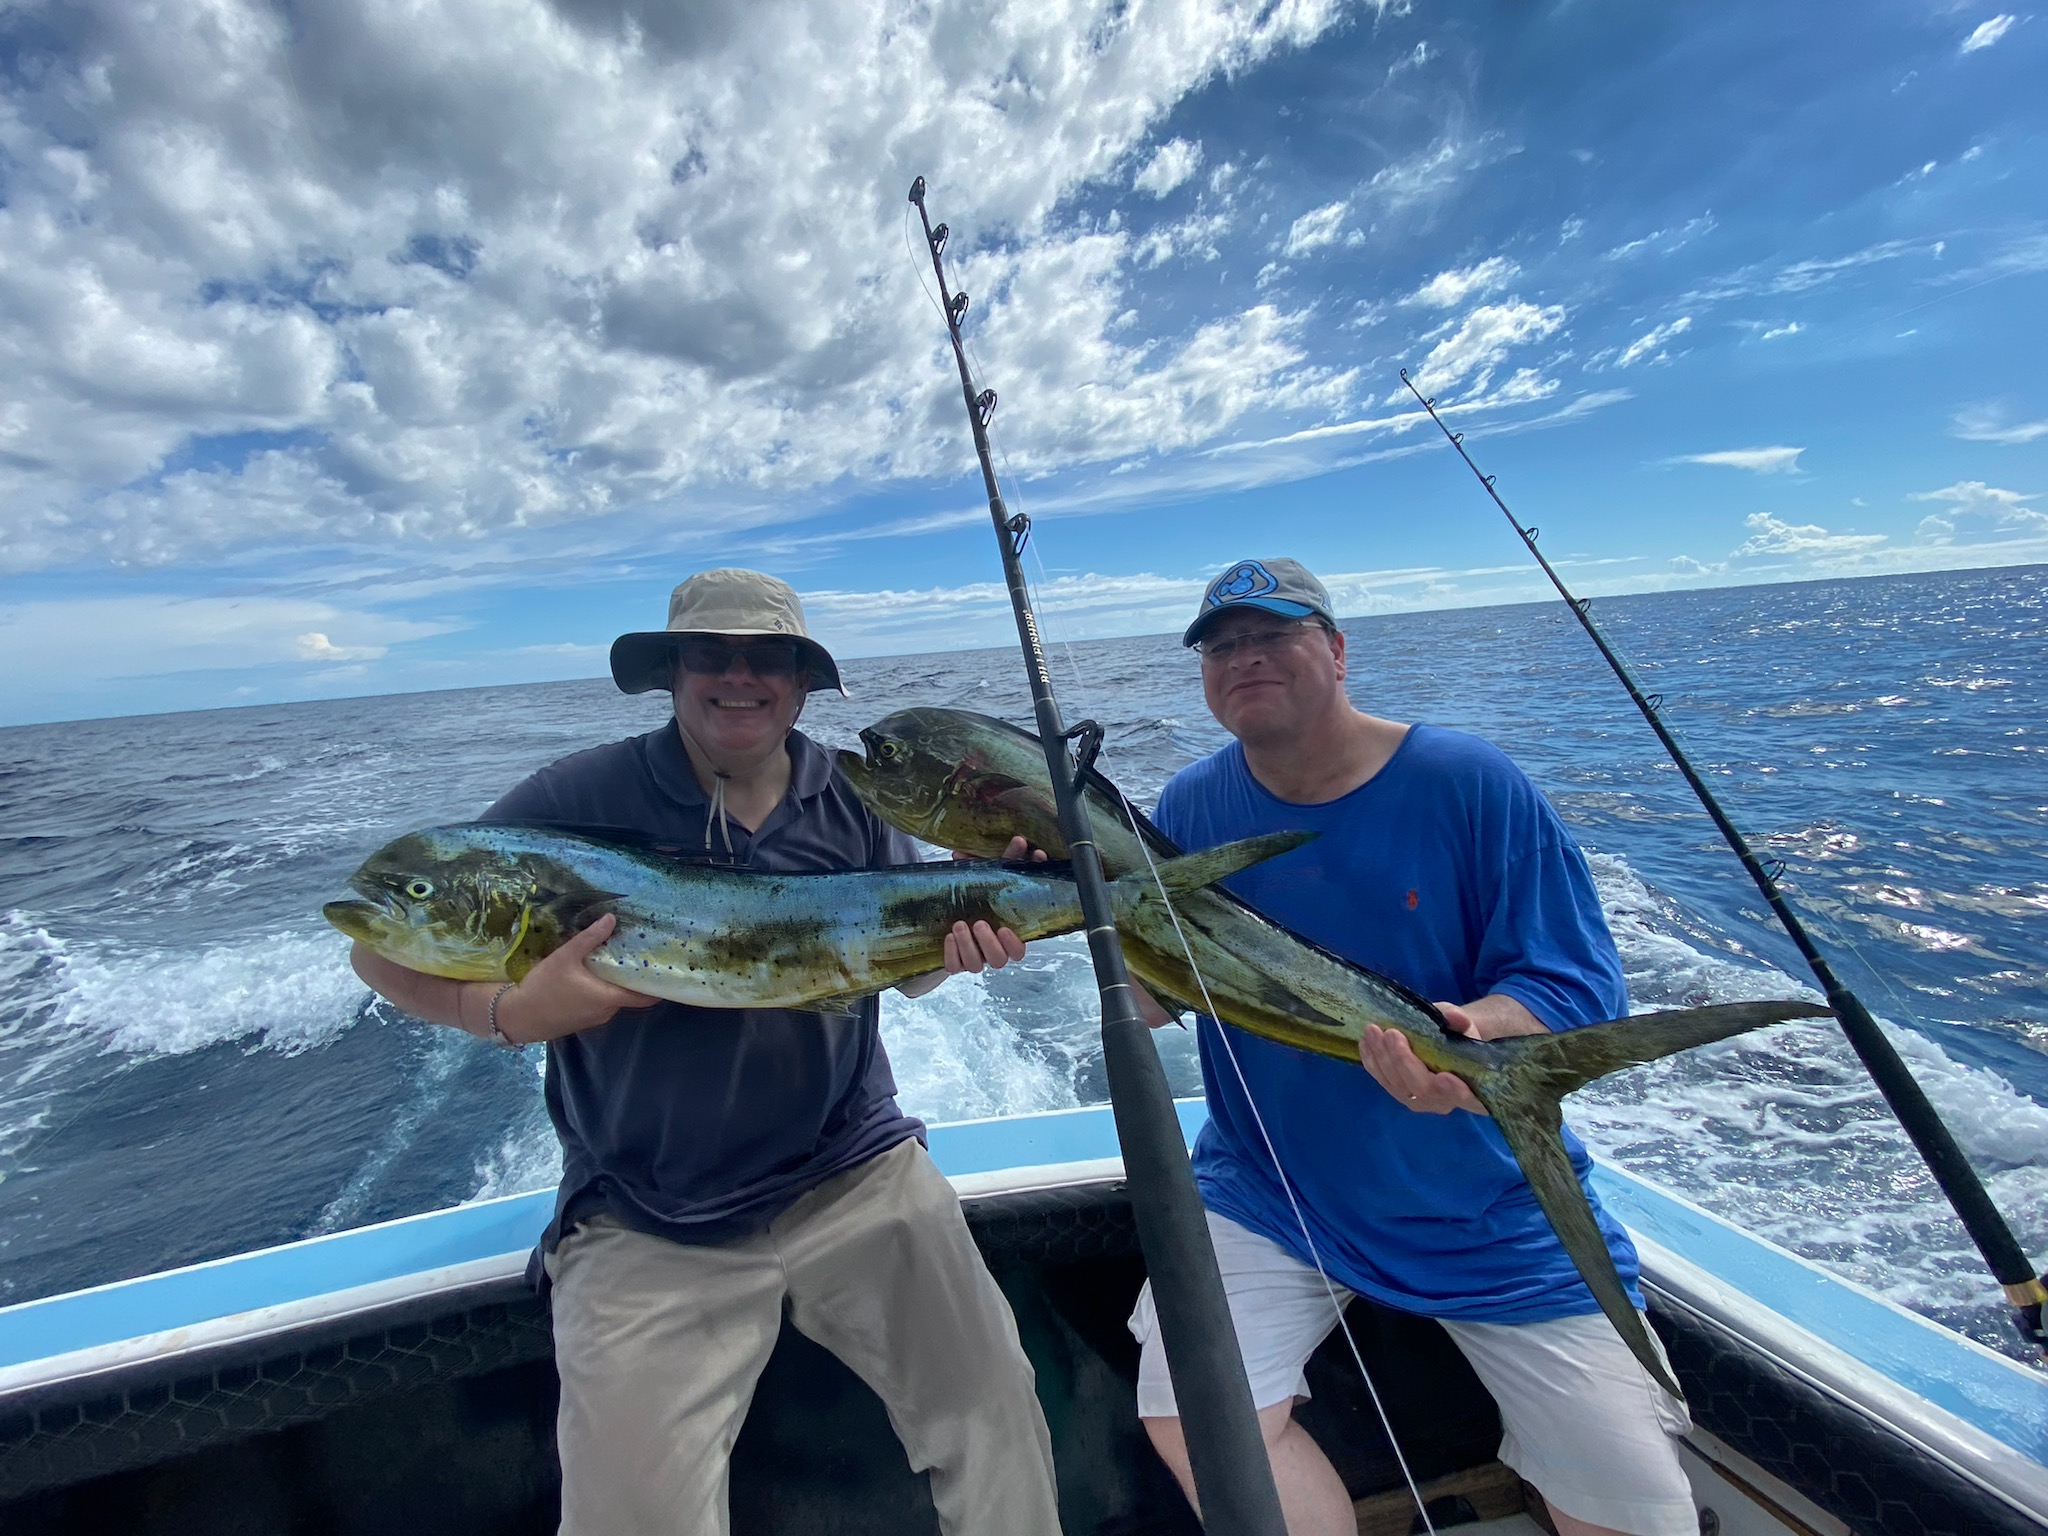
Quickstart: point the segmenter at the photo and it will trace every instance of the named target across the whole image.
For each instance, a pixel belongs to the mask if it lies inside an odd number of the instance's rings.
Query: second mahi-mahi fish
[[[1254,1035],[1357,1064],[1364,1025],[1399,1031],[1425,1065],[1464,1079],[1491,1116],[1565,1249],[1602,1311],[1652,1378],[1681,1395],[1624,1287],[1562,1140],[1561,1098],[1602,1075],[1786,1019],[1826,1015],[1826,1009],[1800,1001],[1753,1002],[1646,1014],[1554,1033],[1481,1041],[1450,1031],[1436,1007],[1403,985],[1342,958],[1274,922],[1222,888],[1173,891],[1172,900],[1118,906],[1117,925],[1129,969],[1157,995],[1190,1004]],[[925,707],[897,712],[860,733],[866,753],[839,752],[839,766],[864,802],[898,829],[943,847],[992,858],[1019,835],[1057,859],[1066,851],[1040,740],[1009,723],[964,711]],[[1106,873],[1122,882],[1164,873],[1181,851],[1100,774],[1090,771],[1082,780],[1092,831]]]

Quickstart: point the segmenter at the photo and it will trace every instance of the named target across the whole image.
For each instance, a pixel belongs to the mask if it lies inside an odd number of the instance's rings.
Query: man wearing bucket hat
[[[407,1012],[513,1045],[547,1041],[546,1100],[565,1161],[555,1214],[536,1256],[548,1280],[559,1375],[564,1534],[725,1532],[727,1456],[787,1312],[795,1326],[842,1358],[881,1395],[915,1468],[926,1469],[943,1531],[1044,1536],[1059,1529],[1049,1438],[1011,1312],[974,1246],[953,1191],[921,1147],[922,1125],[901,1113],[871,998],[842,1020],[777,1009],[698,1009],[650,999],[599,979],[582,964],[616,925],[605,915],[510,987],[424,978],[357,947],[357,972]],[[796,721],[812,688],[844,689],[832,655],[809,635],[795,591],[763,573],[725,568],[695,575],[674,590],[665,630],[622,634],[611,649],[612,676],[622,692],[670,691],[674,716],[650,733],[573,755],[538,771],[493,804],[485,819],[555,822],[703,848],[751,869],[840,870],[916,862],[915,844],[874,819]],[[1023,956],[1015,934],[980,923],[946,935],[946,972],[977,971]],[[903,984],[912,996],[939,984],[944,973]]]
[[[1293,1536],[1355,1531],[1353,1508],[1333,1466],[1292,1416],[1309,1355],[1337,1323],[1329,1287],[1442,1321],[1501,1408],[1501,1459],[1544,1493],[1560,1532],[1693,1536],[1697,1517],[1672,1437],[1688,1427],[1683,1407],[1654,1384],[1603,1317],[1541,1213],[1518,1167],[1461,1079],[1424,1068],[1398,1032],[1366,1028],[1359,1072],[1201,1019],[1198,1044],[1210,1114],[1193,1159],[1254,1396]],[[1622,971],[1582,854],[1541,793],[1497,748],[1461,732],[1382,719],[1357,710],[1346,695],[1347,648],[1323,584],[1293,559],[1241,560],[1210,583],[1182,641],[1199,652],[1205,701],[1234,741],[1176,775],[1161,794],[1155,820],[1184,849],[1280,830],[1315,830],[1315,842],[1230,878],[1230,889],[1303,936],[1433,998],[1451,1025],[1483,1039],[1574,1027],[1627,1013]],[[1142,1347],[1137,1407],[1149,1434],[1186,1488],[1192,1484],[1148,1290],[1131,1321]],[[1616,1268],[1634,1291],[1638,1260],[1624,1230],[1601,1216]],[[1567,1130],[1567,1142],[1584,1186],[1590,1160]]]

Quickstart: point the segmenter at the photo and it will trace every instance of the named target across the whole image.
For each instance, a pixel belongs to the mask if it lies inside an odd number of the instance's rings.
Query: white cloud
[[[1341,200],[1314,209],[1293,220],[1284,244],[1283,255],[1292,258],[1335,244],[1343,234],[1343,222],[1349,210],[1349,202]]]
[[[1011,471],[1025,475],[1132,454],[1175,451],[1212,439],[1254,408],[1332,408],[1348,391],[1348,377],[1309,365],[1300,339],[1305,317],[1266,303],[1201,325],[1173,344],[1128,345],[1116,334],[1126,303],[1121,282],[1128,237],[1095,234],[980,259],[969,285],[997,301],[974,342],[988,376],[1002,381],[1003,402],[995,428]],[[957,392],[941,409],[959,410]]]
[[[1149,193],[1155,198],[1163,198],[1190,179],[1202,165],[1203,153],[1200,145],[1181,138],[1175,138],[1161,145],[1134,178],[1133,187],[1137,190]]]
[[[1887,543],[1887,536],[1880,534],[1863,535],[1835,534],[1818,525],[1791,525],[1767,513],[1756,513],[1745,518],[1745,525],[1752,530],[1751,536],[1730,554],[1732,560],[1755,561],[1789,556],[1810,559],[1817,557],[1838,557],[1873,550]]]
[[[2004,36],[2017,19],[2011,14],[2000,14],[1978,25],[1960,45],[1959,52],[1964,55],[1993,46]]]
[[[1960,537],[1999,540],[2016,537],[2037,537],[2048,533],[2048,516],[2023,505],[2038,498],[2034,493],[2024,494],[1975,481],[1961,481],[1937,490],[1912,494],[1910,500],[1947,503],[1951,510],[1925,517],[1915,531],[1923,539],[1947,544]]]
[[[1403,72],[1423,67],[1432,56],[1428,41],[1418,41],[1414,49],[1391,64],[1386,73],[1386,79],[1390,81]]]
[[[1803,292],[1828,283],[1841,274],[1866,266],[1896,259],[1922,248],[1938,256],[1940,241],[1929,247],[1920,247],[1906,241],[1888,241],[1840,257],[1807,260],[1790,264],[1779,271],[1769,285],[1772,292]]]
[[[1806,449],[1799,447],[1774,446],[1768,447],[1717,451],[1676,457],[1667,462],[1730,467],[1766,474],[1775,473],[1790,474],[1800,472],[1799,458]]]
[[[1231,229],[1232,219],[1228,213],[1198,214],[1176,222],[1156,227],[1138,241],[1132,254],[1138,266],[1150,268],[1176,258],[1190,258],[1205,261],[1220,260],[1219,240]]]
[[[388,653],[388,647],[380,645],[341,646],[334,644],[324,632],[313,631],[297,636],[297,650],[301,658],[321,662],[353,662],[380,659]]]
[[[1761,339],[1768,340],[1799,334],[1804,328],[1801,322],[1793,321],[1784,325],[1765,329],[1761,334]]]
[[[1445,137],[1420,153],[1385,166],[1359,188],[1353,200],[1362,217],[1401,212],[1437,200],[1469,172],[1517,152],[1501,135],[1490,133],[1471,140]]]
[[[1848,273],[1918,253],[1940,258],[1944,243],[1891,240],[1877,243],[1840,256],[1808,259],[1776,267],[1766,263],[1751,264],[1681,296],[1685,304],[1706,304],[1755,295],[1803,294],[1832,283]]]
[[[1616,357],[1613,367],[1626,368],[1654,354],[1659,361],[1666,357],[1660,350],[1666,342],[1688,331],[1692,325],[1691,317],[1682,315],[1671,321],[1656,327],[1630,344]]]
[[[1716,228],[1718,223],[1710,210],[1678,226],[1662,227],[1646,235],[1609,249],[1602,257],[1607,260],[1621,260],[1645,251],[1667,255]]]
[[[2003,410],[1995,406],[1977,405],[1960,410],[1953,421],[1953,435],[1964,440],[1990,442],[2009,445],[2023,444],[2048,436],[2048,420],[2009,423]]]
[[[79,0],[34,71],[14,78],[0,124],[9,174],[0,232],[0,561],[19,571],[93,558],[140,564],[201,560],[254,544],[470,540],[681,500],[755,522],[819,489],[928,474],[957,462],[963,430],[902,226],[911,176],[929,175],[935,212],[960,232],[948,259],[976,299],[977,340],[994,346],[1007,296],[1070,278],[1054,307],[1110,328],[1131,308],[1101,295],[1135,278],[1138,245],[1114,232],[1107,277],[1096,231],[1055,223],[1052,211],[1082,185],[1111,180],[1191,89],[1313,40],[1339,18],[1338,0],[1246,7],[1219,0],[1054,0],[908,12],[887,0],[645,6],[637,0],[452,0],[434,7],[331,6],[289,11],[246,0],[157,9]],[[1216,337],[1269,337],[1279,321],[1253,306],[1171,343],[1107,328],[1061,354],[1109,369],[1053,379],[1068,394],[1111,377],[1192,425],[1190,368],[1232,363]],[[1090,462],[1122,451],[1124,420],[1101,441],[1062,422],[1058,441],[1013,443],[1039,460]],[[1252,341],[1258,386],[1207,391],[1235,401],[1302,382]]]
[[[453,631],[456,625],[399,619],[373,612],[349,611],[329,602],[272,596],[196,597],[141,593],[129,596],[20,602],[0,610],[0,675],[31,679],[112,678],[144,679],[187,672],[319,662],[332,663],[380,658],[393,646]]]
[[[1496,255],[1469,268],[1444,271],[1426,281],[1402,301],[1407,304],[1449,308],[1456,306],[1470,297],[1480,296],[1498,289],[1518,275],[1520,270],[1516,262]]]
[[[1413,374],[1416,384],[1426,395],[1443,391],[1471,377],[1476,391],[1485,392],[1493,372],[1513,349],[1550,337],[1562,327],[1567,314],[1562,306],[1538,307],[1515,298],[1501,303],[1480,306],[1467,313],[1450,334],[1440,339]],[[1390,402],[1408,398],[1404,390],[1388,396]]]

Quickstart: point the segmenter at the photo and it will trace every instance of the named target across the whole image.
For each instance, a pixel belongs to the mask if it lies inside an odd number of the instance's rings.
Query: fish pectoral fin
[[[855,1017],[858,1006],[875,995],[875,991],[871,990],[810,1000],[792,1011],[818,1014],[822,1018],[837,1021],[849,1020]]]
[[[608,910],[611,903],[619,899],[622,893],[608,892],[586,887],[554,896],[545,905],[545,910],[560,926],[565,934],[580,932]]]
[[[1490,1042],[1502,1058],[1515,1060],[1517,1072],[1534,1070],[1559,1098],[1608,1073],[1653,1061],[1685,1049],[1721,1040],[1756,1028],[1793,1019],[1829,1016],[1831,1011],[1814,1003],[1790,1000],[1770,1000],[1655,1012],[1547,1034],[1512,1037]]]
[[[1561,1112],[1557,1097],[1539,1083],[1520,1084],[1498,1075],[1486,1086],[1472,1085],[1501,1132],[1564,1249],[1604,1315],[1652,1379],[1683,1402],[1684,1395],[1648,1335],[1645,1322],[1628,1295],[1561,1137]]]
[[[505,968],[508,979],[521,982],[533,967],[570,937],[595,921],[619,895],[589,887],[578,887],[571,890],[550,893],[529,903],[522,913],[520,927],[508,951]]]

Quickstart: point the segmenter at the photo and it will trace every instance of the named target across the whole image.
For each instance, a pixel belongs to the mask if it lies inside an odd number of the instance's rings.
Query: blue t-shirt
[[[1499,749],[1459,731],[1416,725],[1373,779],[1334,802],[1302,806],[1278,799],[1254,779],[1237,742],[1180,772],[1164,789],[1156,822],[1189,850],[1281,829],[1318,831],[1317,841],[1229,878],[1228,889],[1294,931],[1433,1000],[1462,1004],[1496,992],[1514,997],[1554,1030],[1620,1017],[1628,1011],[1621,967],[1582,854],[1542,794]],[[1443,1116],[1412,1112],[1359,1067],[1231,1031],[1228,1041],[1297,1197],[1325,1269],[1349,1288],[1404,1311],[1469,1321],[1526,1322],[1597,1310],[1492,1120],[1462,1111]],[[1210,1119],[1195,1148],[1194,1168],[1205,1204],[1311,1262],[1307,1245],[1216,1024],[1204,1017],[1197,1028]],[[1618,1270],[1638,1306],[1636,1255],[1622,1227],[1593,1202]],[[1589,1156],[1567,1129],[1564,1139],[1590,1199]]]

